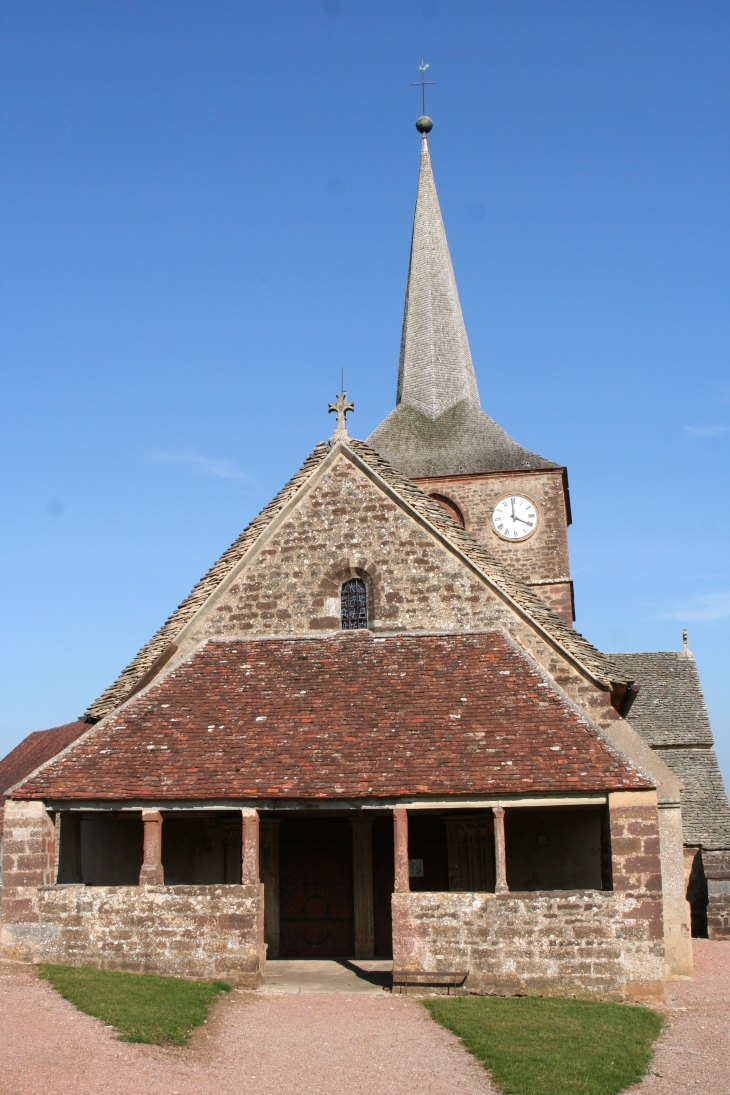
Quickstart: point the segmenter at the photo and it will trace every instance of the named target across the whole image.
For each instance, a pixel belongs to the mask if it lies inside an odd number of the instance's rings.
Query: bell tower
[[[405,301],[395,408],[370,436],[368,443],[428,493],[570,624],[574,619],[573,587],[570,575],[567,527],[571,522],[567,469],[521,447],[482,410],[448,245],[433,176],[427,136],[432,127],[431,119],[422,116],[415,125],[422,135],[420,169]]]

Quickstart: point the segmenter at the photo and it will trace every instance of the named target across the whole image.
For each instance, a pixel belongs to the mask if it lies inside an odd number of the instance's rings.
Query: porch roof
[[[343,798],[382,796],[597,792],[654,787],[650,779],[612,746],[597,727],[500,631],[478,633],[375,637],[366,632],[346,632],[328,639],[209,641],[16,787],[11,798],[82,799]]]

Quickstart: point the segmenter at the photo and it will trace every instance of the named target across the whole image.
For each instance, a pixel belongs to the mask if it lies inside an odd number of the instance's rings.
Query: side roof
[[[713,736],[695,659],[689,651],[618,654],[611,655],[613,659],[640,687],[626,716],[630,723],[656,751],[685,786],[681,793],[684,840],[689,845],[701,845],[706,848],[730,848],[730,806],[713,745]]]
[[[613,661],[640,687],[627,715],[631,723],[652,746],[685,745],[713,745],[713,737],[695,659],[689,652],[666,652],[626,653],[611,654]]]
[[[334,443],[318,444],[300,470],[259,514],[217,561],[165,623],[114,682],[88,709],[85,717],[95,720],[105,716],[150,681],[175,647],[175,641],[185,627],[283,508],[305,485],[330,454],[339,447],[347,449],[363,467],[373,473],[409,507],[432,526],[497,588],[501,591],[555,643],[562,648],[602,687],[628,683],[619,668],[559,616],[528,586],[513,574],[483,547],[433,500],[365,443],[350,439]]]
[[[42,731],[33,732],[24,739],[8,754],[0,762],[0,810],[2,806],[2,797],[7,790],[60,752],[89,729],[89,723],[83,720],[76,720],[70,723]]]

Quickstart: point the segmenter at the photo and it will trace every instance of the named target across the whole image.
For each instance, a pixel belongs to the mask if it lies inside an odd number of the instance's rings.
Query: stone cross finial
[[[346,392],[342,391],[337,397],[336,402],[328,405],[328,409],[329,413],[335,412],[337,415],[337,425],[333,435],[333,439],[349,437],[346,426],[346,414],[354,410],[354,403],[348,403],[346,397]]]

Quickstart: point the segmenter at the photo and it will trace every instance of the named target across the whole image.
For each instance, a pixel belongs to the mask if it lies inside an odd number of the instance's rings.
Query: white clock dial
[[[534,504],[522,496],[515,495],[501,499],[494,508],[492,519],[494,529],[498,536],[506,540],[513,541],[523,540],[532,535],[536,527],[538,518]]]

